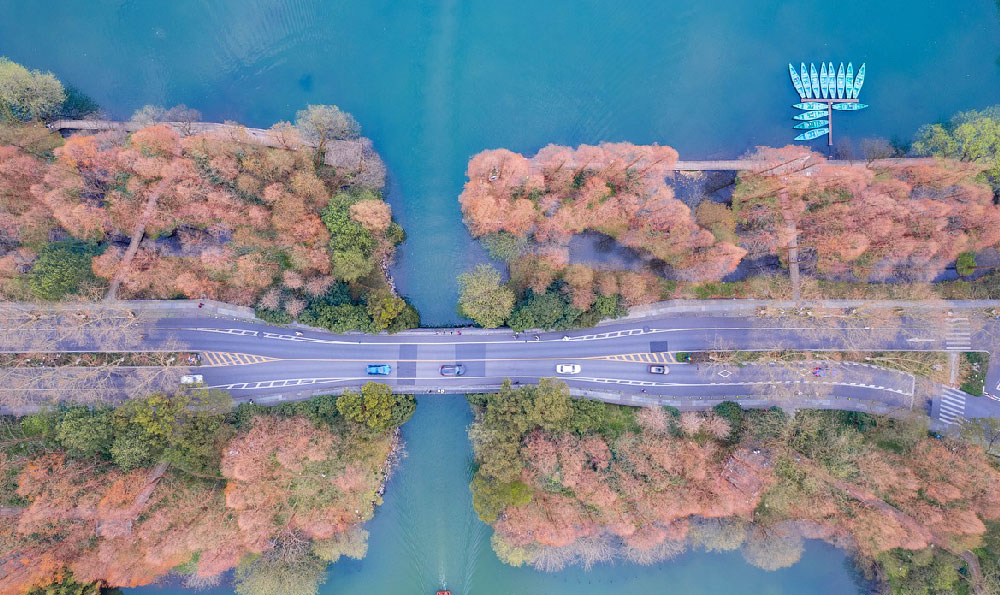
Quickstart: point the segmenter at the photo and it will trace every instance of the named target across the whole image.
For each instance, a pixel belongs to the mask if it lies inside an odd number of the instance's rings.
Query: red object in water
[[[449,590],[441,590],[437,591],[436,595],[451,595],[451,591]]]

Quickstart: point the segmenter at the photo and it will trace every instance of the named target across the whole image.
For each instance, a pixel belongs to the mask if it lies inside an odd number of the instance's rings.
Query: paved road
[[[201,353],[203,364],[197,370],[208,386],[230,390],[238,400],[299,398],[321,391],[355,387],[371,379],[387,382],[398,390],[421,392],[466,392],[494,388],[506,378],[525,384],[555,374],[556,363],[580,363],[580,374],[562,377],[576,391],[600,391],[605,399],[626,401],[735,398],[765,398],[807,406],[815,402],[879,403],[883,408],[923,408],[925,401],[917,391],[918,382],[909,374],[860,364],[826,363],[823,377],[813,375],[814,364],[761,365],[689,364],[674,363],[673,354],[685,351],[807,349],[814,350],[991,351],[999,336],[1000,323],[974,312],[944,316],[827,319],[823,323],[807,317],[784,318],[688,314],[628,320],[588,330],[515,336],[509,332],[423,330],[392,336],[342,335],[310,330],[299,331],[219,317],[181,313],[151,321],[136,349],[183,348]],[[942,426],[956,423],[966,416],[1000,416],[1000,402],[966,395],[954,389],[934,387],[927,413]],[[97,350],[89,334],[61,338],[60,350]],[[368,377],[365,372],[368,363],[388,363],[393,369],[388,377]],[[462,362],[467,374],[458,378],[441,377],[440,365]],[[987,391],[1000,393],[1000,366],[992,366],[987,377]],[[652,363],[667,363],[671,372],[666,376],[650,374],[647,368]]]

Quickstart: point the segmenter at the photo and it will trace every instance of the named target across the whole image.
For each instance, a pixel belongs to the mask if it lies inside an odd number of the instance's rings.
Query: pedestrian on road
[[[205,303],[200,302],[198,305],[198,308],[203,308],[204,304]]]

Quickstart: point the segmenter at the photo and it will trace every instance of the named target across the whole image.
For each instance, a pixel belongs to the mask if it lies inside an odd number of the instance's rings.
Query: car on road
[[[387,364],[367,364],[367,375],[374,375],[385,376],[390,375],[391,371],[391,366]]]
[[[813,367],[812,374],[813,376],[820,377],[827,376],[830,372],[829,368],[821,366]]]
[[[460,376],[464,375],[465,371],[464,365],[460,364],[456,364],[452,365],[442,365],[440,368],[440,376]]]
[[[659,374],[664,375],[669,373],[669,368],[664,365],[649,365],[647,369],[649,373],[654,374]]]
[[[180,383],[184,385],[200,385],[204,383],[202,375],[185,375],[180,378]]]
[[[575,375],[580,373],[581,369],[580,365],[576,364],[565,363],[561,364],[556,364],[556,370],[557,374],[564,375]]]

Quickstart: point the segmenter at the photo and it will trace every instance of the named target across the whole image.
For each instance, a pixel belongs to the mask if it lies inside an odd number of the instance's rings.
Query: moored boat
[[[797,109],[809,111],[814,110],[823,110],[827,109],[827,104],[823,102],[810,101],[801,103],[793,104],[793,107],[797,108]]]
[[[815,111],[809,111],[793,116],[793,119],[798,120],[804,121],[815,120],[826,117],[828,113],[826,110],[819,110]]]
[[[828,82],[829,96],[831,99],[836,98],[836,74],[832,61],[828,65]]]
[[[821,136],[825,135],[829,133],[829,128],[818,128],[800,134],[793,139],[799,141],[805,141],[812,140]]]
[[[865,75],[866,64],[864,62],[859,69],[856,77],[854,81],[853,94],[853,98],[858,98],[861,89],[864,83]]]
[[[814,98],[820,98],[819,76],[814,64],[810,62],[810,75],[812,91]]]
[[[821,93],[823,98],[828,98],[829,82],[829,78],[826,65],[825,63],[821,63],[820,76]]]
[[[788,66],[791,78],[796,91],[800,96],[800,98],[804,98],[805,96],[804,88],[798,74],[793,66],[790,62]]]
[[[845,77],[844,64],[840,63],[837,74],[836,82],[837,98],[843,98],[845,90]]]
[[[869,104],[855,103],[836,103],[832,105],[833,110],[846,111],[856,111],[867,108]]]
[[[813,98],[812,92],[811,81],[807,68],[804,62],[800,62],[800,71],[803,88],[805,92],[805,98],[809,99]]]
[[[854,75],[853,64],[849,61],[847,68],[845,80],[845,98],[852,98],[853,92],[853,81]]]
[[[819,120],[804,121],[794,125],[794,129],[800,129],[809,130],[823,127],[828,125],[829,121],[826,119],[817,119]]]

